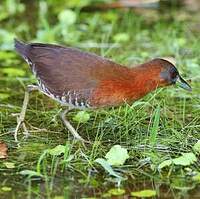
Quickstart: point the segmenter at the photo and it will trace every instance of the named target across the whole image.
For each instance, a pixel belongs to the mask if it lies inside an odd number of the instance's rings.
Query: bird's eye
[[[176,68],[175,67],[171,67],[170,70],[170,75],[172,79],[176,78],[179,73],[178,72]]]
[[[174,83],[175,83],[179,75],[179,74],[176,68],[175,67],[171,67],[169,73],[170,71],[170,78],[173,84]]]

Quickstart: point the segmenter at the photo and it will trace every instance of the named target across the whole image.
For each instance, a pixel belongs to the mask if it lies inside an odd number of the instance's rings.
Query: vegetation
[[[112,196],[120,196],[129,195],[136,197],[182,198],[198,187],[200,180],[200,164],[199,160],[200,144],[200,100],[199,96],[200,88],[200,47],[199,29],[197,27],[198,12],[191,15],[185,11],[172,8],[161,12],[157,10],[109,10],[105,12],[82,12],[81,7],[92,2],[90,1],[82,1],[82,5],[77,6],[77,1],[73,0],[57,1],[26,1],[22,3],[18,0],[5,0],[0,6],[0,127],[0,139],[8,145],[9,149],[8,158],[0,161],[0,197],[9,198],[84,198],[108,198]],[[13,37],[27,41],[48,42],[77,47],[110,58],[119,63],[131,66],[156,57],[167,57],[175,61],[180,73],[191,81],[193,91],[189,93],[174,86],[163,89],[159,89],[131,105],[126,104],[121,107],[85,112],[74,111],[67,115],[82,137],[92,143],[84,145],[72,140],[71,136],[64,127],[59,117],[62,106],[38,92],[32,93],[26,117],[26,123],[31,135],[26,140],[22,132],[19,137],[20,147],[14,142],[13,131],[16,125],[16,118],[12,114],[20,112],[23,100],[26,85],[36,82],[27,65],[13,50]],[[193,192],[193,198],[199,196],[199,192]],[[116,160],[116,156],[120,158]]]

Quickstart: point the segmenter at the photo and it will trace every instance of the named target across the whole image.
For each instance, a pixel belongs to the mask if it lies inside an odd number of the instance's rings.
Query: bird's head
[[[159,74],[159,80],[158,85],[163,86],[171,85],[175,84],[184,89],[190,91],[192,90],[191,86],[181,77],[177,69],[173,64],[168,61],[164,59],[155,59],[151,61],[150,60],[150,64],[152,68],[156,68],[158,69],[153,71],[157,71]],[[156,76],[158,77],[157,74]]]

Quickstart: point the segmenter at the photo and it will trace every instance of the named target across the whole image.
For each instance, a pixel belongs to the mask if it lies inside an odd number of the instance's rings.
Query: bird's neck
[[[144,68],[134,68],[129,70],[132,75],[132,82],[130,79],[130,96],[131,100],[136,100],[144,96],[150,92],[156,89],[160,86],[159,84],[159,80],[157,76],[158,72],[154,70],[151,71],[143,69]]]

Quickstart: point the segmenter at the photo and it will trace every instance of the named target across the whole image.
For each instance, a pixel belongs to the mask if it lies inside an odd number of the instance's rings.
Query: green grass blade
[[[150,140],[150,145],[154,146],[156,143],[157,136],[159,128],[160,114],[160,106],[158,106],[155,110],[153,114],[153,125],[151,129],[150,130],[150,137],[149,142]]]

